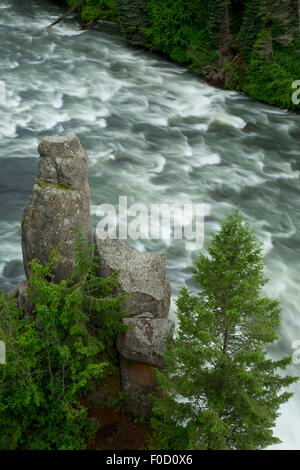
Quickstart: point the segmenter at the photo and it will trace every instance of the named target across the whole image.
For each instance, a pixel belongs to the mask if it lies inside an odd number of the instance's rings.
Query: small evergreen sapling
[[[154,416],[152,420],[154,449],[222,449],[247,450],[260,449],[281,441],[272,434],[280,405],[293,395],[284,389],[299,379],[277,372],[284,369],[292,362],[289,356],[277,361],[267,358],[266,345],[277,340],[276,328],[280,325],[280,309],[279,302],[263,296],[262,289],[266,282],[263,272],[264,266],[261,245],[257,243],[249,224],[244,222],[240,212],[236,211],[222,222],[220,231],[213,235],[208,257],[200,253],[192,269],[194,281],[200,290],[196,296],[183,287],[177,301],[179,325],[176,338],[168,338],[165,356],[166,367],[163,372],[155,371],[163,393],[161,397],[152,397]]]

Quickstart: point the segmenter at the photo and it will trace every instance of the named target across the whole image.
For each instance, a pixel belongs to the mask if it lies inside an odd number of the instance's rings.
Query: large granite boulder
[[[173,335],[175,325],[171,320],[165,319],[154,319],[148,316],[143,318],[141,315],[134,317],[124,318],[123,321],[129,328],[126,333],[119,335],[117,342],[117,348],[119,352],[125,359],[141,362],[161,368],[164,367],[163,353],[165,348],[165,343],[167,335]]]
[[[43,141],[38,148],[40,155],[38,172],[34,186],[23,214],[22,225],[22,245],[24,266],[27,278],[31,275],[29,264],[35,257],[43,264],[48,261],[50,253],[61,245],[65,258],[65,263],[57,268],[54,280],[58,282],[69,277],[74,265],[74,245],[80,231],[91,244],[90,197],[90,193],[87,176],[88,157],[79,140],[75,135],[71,134],[63,137],[45,137]]]
[[[170,284],[166,275],[166,264],[165,255],[158,253],[141,253],[129,248],[120,240],[115,238],[109,233],[97,228],[95,234],[95,252],[99,259],[99,275],[105,277],[116,271],[120,271],[119,278],[119,286],[115,294],[118,296],[128,296],[123,305],[124,309],[132,315],[138,315],[148,311],[155,318],[167,318],[169,312],[171,291]]]

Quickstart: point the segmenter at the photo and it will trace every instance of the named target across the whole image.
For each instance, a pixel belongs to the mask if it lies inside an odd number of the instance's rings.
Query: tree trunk
[[[225,6],[225,15],[226,27],[226,31],[228,35],[230,31],[229,18],[229,1],[226,1]],[[299,1],[300,3],[300,0]]]
[[[48,29],[52,27],[60,22],[64,19],[69,15],[75,11],[85,0],[80,0],[77,4],[70,9],[64,14],[61,16],[55,21],[49,25],[46,29]]]

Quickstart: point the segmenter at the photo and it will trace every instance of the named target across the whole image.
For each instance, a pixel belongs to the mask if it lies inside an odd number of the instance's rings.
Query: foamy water
[[[280,340],[270,349],[274,358],[293,353],[291,343],[300,337],[299,287],[300,283],[299,256],[300,241],[299,178],[300,165],[299,150],[300,137],[299,133],[300,117],[250,100],[238,94],[215,89],[203,83],[194,75],[147,52],[131,48],[126,41],[116,36],[97,31],[81,32],[71,19],[47,31],[40,31],[59,15],[60,10],[48,1],[16,1],[3,0],[0,6],[0,79],[6,83],[6,103],[0,106],[0,188],[1,194],[0,227],[0,287],[8,291],[24,277],[21,260],[20,219],[36,170],[38,142],[46,135],[76,133],[89,154],[90,162],[89,176],[92,193],[92,211],[94,227],[98,221],[97,208],[102,203],[118,204],[120,194],[127,196],[129,205],[135,202],[151,205],[157,203],[204,203],[206,210],[205,227],[206,235],[218,228],[219,220],[239,204],[246,218],[257,228],[258,238],[263,241],[266,258],[266,274],[271,280],[266,290],[268,295],[280,298],[283,310]],[[173,295],[172,313],[174,317],[174,302],[178,286],[191,284],[187,269],[196,254],[185,250],[185,241],[154,241],[140,240],[129,244],[137,249],[161,251],[166,254]],[[282,410],[275,434],[284,441],[278,448],[300,449],[300,385],[294,385],[296,395]],[[300,366],[292,366],[289,373],[300,375]]]

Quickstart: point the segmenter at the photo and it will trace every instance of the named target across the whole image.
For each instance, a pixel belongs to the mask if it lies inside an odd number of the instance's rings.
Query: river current
[[[282,323],[279,333],[279,341],[270,348],[271,357],[277,358],[293,353],[292,342],[300,338],[300,270],[299,266],[300,240],[299,178],[300,170],[300,116],[256,102],[234,92],[218,90],[200,81],[198,77],[181,67],[145,51],[132,48],[124,39],[103,29],[98,31],[81,31],[72,18],[49,30],[42,30],[61,14],[61,9],[48,0],[0,0],[0,80],[2,84],[2,99],[0,105],[0,289],[7,291],[15,287],[24,276],[22,264],[20,222],[37,167],[37,145],[44,136],[77,133],[90,158],[89,177],[91,189],[93,226],[99,221],[98,205],[108,202],[117,207],[120,195],[128,197],[128,203],[159,204],[205,204],[205,245],[209,240],[209,233],[218,228],[220,220],[237,205],[257,231],[257,238],[264,243],[266,275],[270,280],[266,288],[267,295],[279,298],[282,304]],[[138,250],[161,251],[166,255],[173,300],[171,314],[174,318],[174,301],[178,287],[192,284],[187,268],[195,257],[195,251],[186,251],[184,242],[173,240],[137,240],[128,242]],[[281,410],[275,433],[283,442],[277,449],[300,449],[300,383],[293,386],[295,395]],[[289,367],[289,373],[300,375],[300,364]]]

